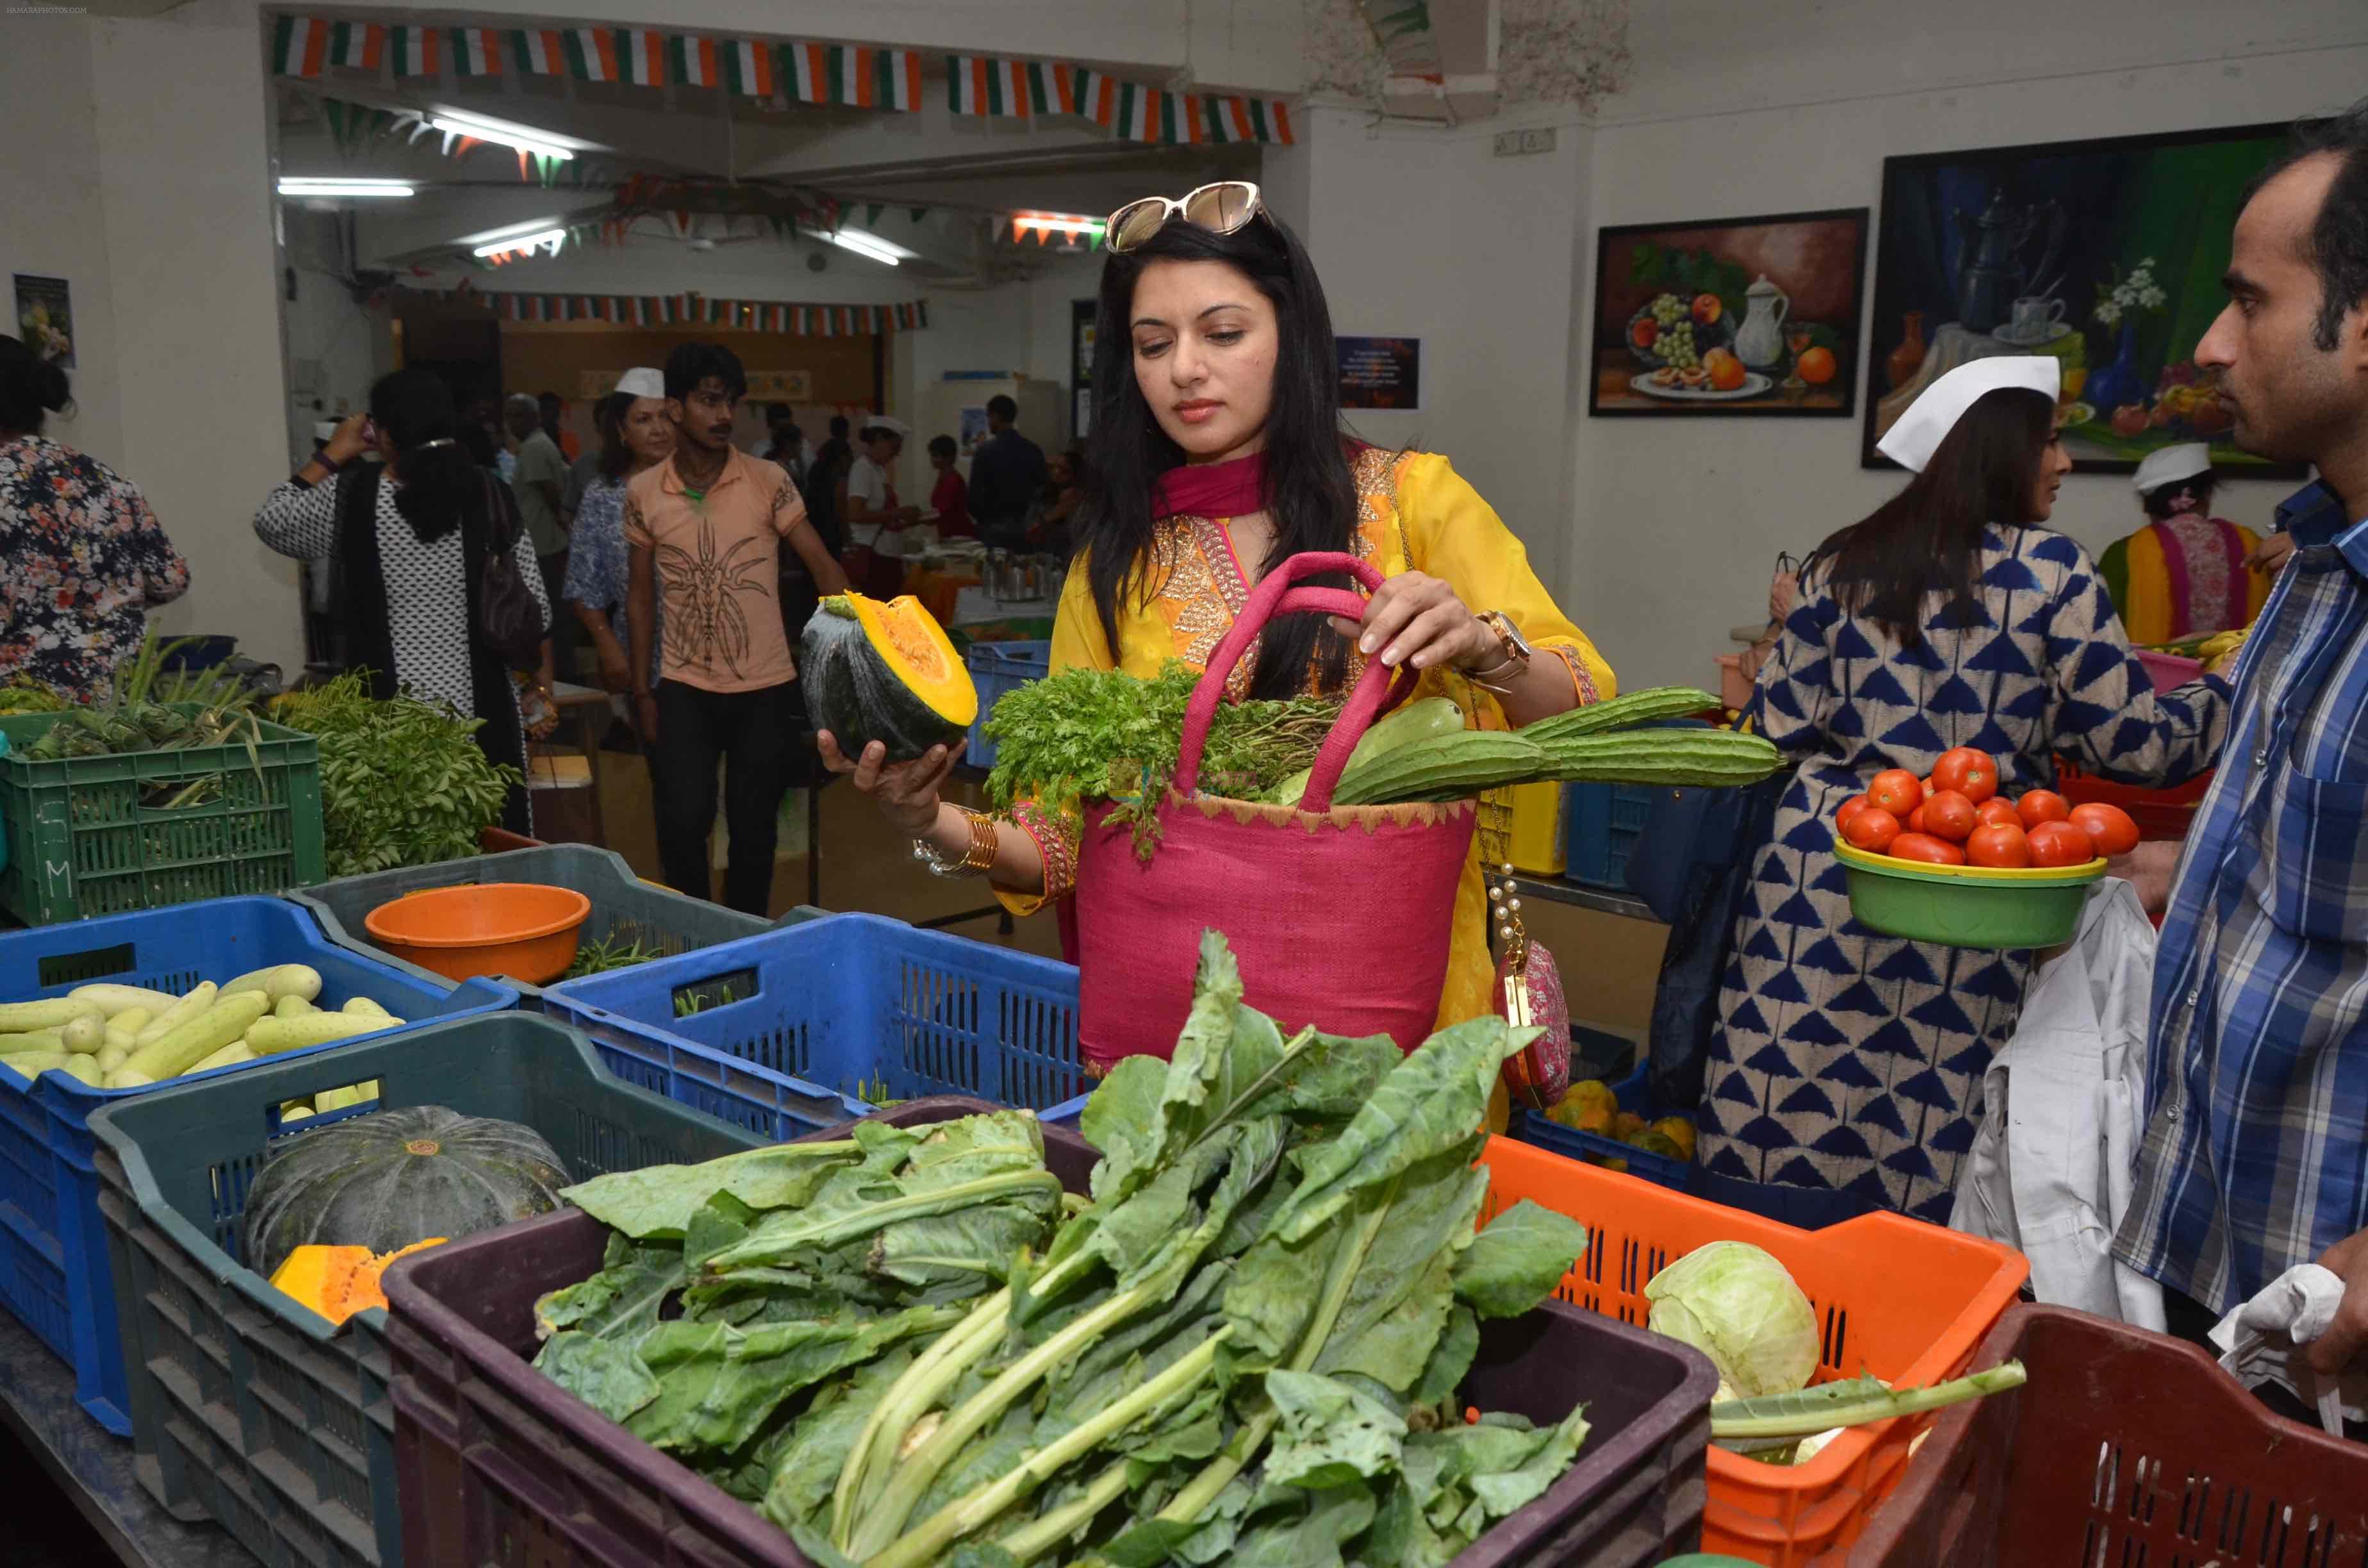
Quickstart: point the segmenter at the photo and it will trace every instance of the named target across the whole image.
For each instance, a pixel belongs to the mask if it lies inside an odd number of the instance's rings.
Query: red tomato
[[[2044,822],[2030,829],[2027,835],[2033,866],[2044,868],[2061,868],[2085,865],[2096,858],[2095,848],[2086,833],[2067,822]]]
[[[1977,821],[1983,826],[2011,826],[2022,832],[2025,828],[2015,805],[1999,797],[1994,797],[1979,803],[1976,808]]]
[[[1963,844],[1974,831],[1977,822],[1975,805],[1962,794],[1952,790],[1942,790],[1934,794],[1921,809],[1926,824],[1924,832],[1954,844]]]
[[[2032,865],[2032,851],[2028,835],[2019,824],[1997,824],[1981,826],[1966,840],[1965,850],[1967,860],[1972,866],[2001,869],[2023,869]]]
[[[1932,776],[1937,789],[1961,793],[1976,805],[1997,794],[1998,772],[1995,762],[1987,756],[1971,747],[1956,747],[1943,754],[1936,764]]]
[[[2071,824],[2084,832],[2093,843],[2097,855],[2112,857],[2128,853],[2139,840],[2139,830],[2128,813],[2118,807],[2100,802],[2087,802],[2071,809],[2069,819]]]
[[[1871,804],[1890,812],[1896,816],[1903,816],[1921,803],[1923,797],[1921,782],[1908,770],[1893,768],[1878,772],[1870,783],[1866,795]]]
[[[1904,831],[1920,835],[1928,833],[1927,803],[1918,803],[1904,821]]]
[[[1928,802],[1938,790],[1934,778],[1929,776],[1920,780],[1922,795]]]
[[[1854,846],[1877,855],[1884,852],[1903,830],[1899,819],[1890,812],[1880,808],[1869,807],[1854,814],[1841,826],[1842,836]]]
[[[1861,794],[1846,800],[1837,811],[1835,820],[1837,831],[1845,833],[1851,820],[1862,811],[1870,809],[1872,802],[1865,794]]]
[[[1888,852],[1892,858],[1913,862],[1946,866],[1960,866],[1965,863],[1965,854],[1954,845],[1927,835],[1906,832],[1894,840]]]
[[[2014,805],[2027,832],[2044,823],[2066,821],[2069,817],[2070,808],[2064,796],[2044,789],[2027,791]]]

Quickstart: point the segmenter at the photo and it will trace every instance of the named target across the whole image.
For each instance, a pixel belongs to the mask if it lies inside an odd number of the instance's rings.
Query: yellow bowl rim
[[[1907,874],[1918,879],[1953,880],[1966,882],[2009,885],[2062,886],[2094,881],[2103,876],[2109,862],[2100,857],[2080,866],[2018,869],[1933,865],[1922,862],[1906,861],[1865,851],[1837,836],[1834,852],[1848,866],[1884,874]]]

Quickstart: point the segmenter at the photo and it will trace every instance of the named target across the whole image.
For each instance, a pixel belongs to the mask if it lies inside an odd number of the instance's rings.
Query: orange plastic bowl
[[[533,984],[548,983],[563,975],[575,958],[581,927],[592,907],[586,895],[565,888],[534,883],[486,883],[425,890],[376,907],[364,919],[370,939],[393,954],[455,981],[505,974]]]

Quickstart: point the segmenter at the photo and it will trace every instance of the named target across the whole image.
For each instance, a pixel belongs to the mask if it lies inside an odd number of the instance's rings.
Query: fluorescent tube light
[[[482,258],[515,252],[529,253],[547,245],[552,255],[558,255],[567,234],[564,228],[552,228],[547,230],[481,245],[472,250],[472,256]]]
[[[415,186],[403,180],[346,177],[284,176],[278,181],[277,188],[279,195],[293,198],[408,198],[415,195]]]
[[[495,142],[549,158],[569,160],[575,156],[571,140],[533,128],[463,111],[439,108],[430,111],[427,121],[432,129],[478,140]]]
[[[490,242],[513,239],[525,235],[564,227],[564,220],[556,214],[458,237],[453,243],[467,245],[484,244]]]

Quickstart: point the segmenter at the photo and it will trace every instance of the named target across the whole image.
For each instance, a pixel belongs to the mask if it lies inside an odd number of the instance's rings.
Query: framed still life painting
[[[1720,220],[1607,227],[1600,231],[1595,276],[1588,412],[1604,415],[1851,415],[1856,410],[1860,321],[1869,211],[1861,208]]]
[[[2209,442],[2214,465],[2227,476],[2298,477],[2303,470],[2250,456],[2227,444],[2231,418],[2215,399],[2215,373],[2192,362],[2197,345],[2223,307],[2233,227],[2250,182],[2286,145],[2286,127],[2266,125],[1888,158],[1884,162],[1861,465],[1890,468],[1874,445],[1919,392],[1943,372],[1974,358],[2001,354],[2048,355],[2062,362],[2065,441],[2078,472],[2131,473],[2148,453],[2167,445]]]

